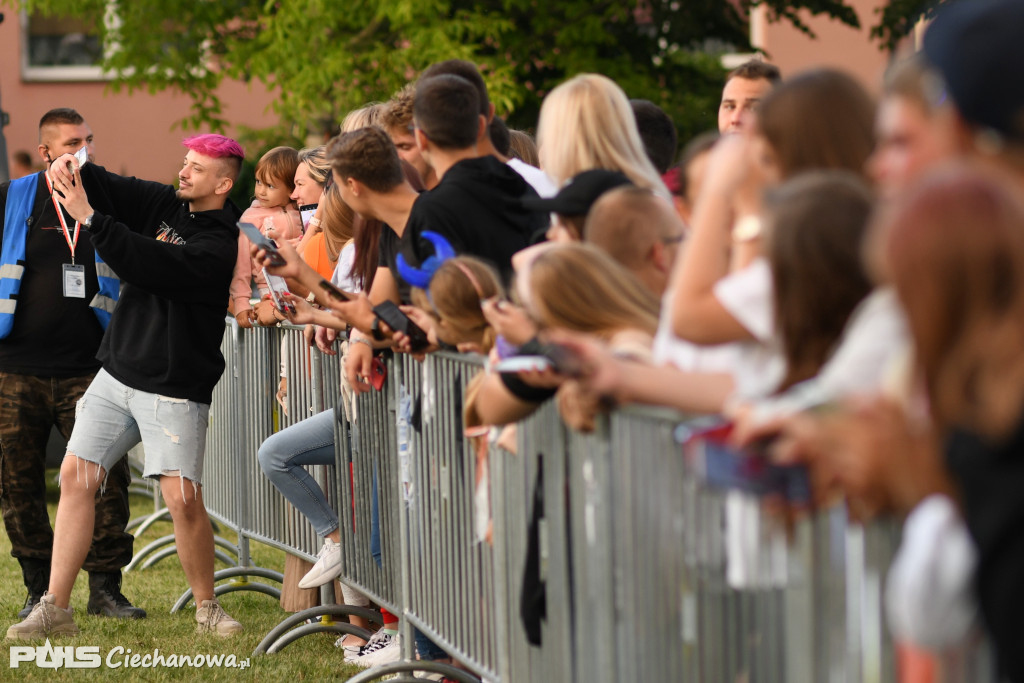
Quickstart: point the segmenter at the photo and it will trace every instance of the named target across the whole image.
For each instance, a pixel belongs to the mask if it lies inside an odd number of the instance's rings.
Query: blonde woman
[[[296,249],[308,264],[324,278],[329,278],[333,272],[334,264],[325,247],[322,230],[323,210],[320,206],[330,174],[330,166],[326,159],[326,150],[325,146],[300,150],[298,154],[299,162],[294,179],[295,188],[291,197],[301,207],[314,205],[318,207],[314,215],[307,219],[303,216],[305,232]]]
[[[538,331],[567,330],[591,335],[604,341],[619,355],[648,362],[658,316],[658,302],[632,275],[605,253],[591,244],[556,244],[536,255],[524,264],[517,278],[515,293],[520,305],[486,303],[484,313],[502,337],[515,343],[526,342],[519,352],[530,354]],[[479,416],[485,424],[504,424],[522,419],[555,393],[551,378],[529,373],[489,375],[480,387]],[[558,393],[563,418],[571,425],[584,430],[591,428],[598,403],[582,393],[574,379],[562,383]]]
[[[596,74],[580,74],[556,87],[544,100],[541,108],[537,136],[540,166],[558,186],[582,171],[598,168],[623,172],[637,186],[653,190],[669,199],[669,194],[657,171],[646,155],[629,101],[622,89],[607,77]]]
[[[331,170],[326,158],[326,145],[304,150],[299,151],[300,164],[295,176],[296,190],[292,197],[301,205],[319,205],[322,200],[322,195],[330,185]],[[323,233],[324,214],[322,206],[318,206],[315,214],[308,222],[306,233],[296,249],[306,262],[325,279],[330,279],[335,269],[341,245],[330,243]],[[383,104],[371,103],[347,114],[341,125],[341,132],[346,132],[373,125],[379,125]],[[351,225],[352,219],[346,221]]]

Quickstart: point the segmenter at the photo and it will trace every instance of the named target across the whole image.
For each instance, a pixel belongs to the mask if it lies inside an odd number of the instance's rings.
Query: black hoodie
[[[220,346],[225,327],[226,304],[237,253],[237,209],[230,203],[220,210],[190,212],[187,205],[176,198],[174,187],[148,181],[121,177],[93,165],[86,165],[81,173],[88,197],[103,196],[108,205],[118,207],[116,217],[95,213],[89,230],[95,250],[123,281],[120,297],[97,355],[105,370],[121,383],[141,391],[208,404],[225,365]]]
[[[490,262],[498,271],[507,285],[513,274],[511,258],[514,253],[528,246],[534,234],[548,226],[548,213],[526,210],[521,203],[523,197],[537,197],[536,191],[513,168],[489,155],[482,157],[462,160],[453,165],[435,188],[420,195],[413,205],[402,239],[402,252],[407,262],[416,267],[434,253],[434,245],[421,237],[423,231],[432,231],[443,235],[452,245],[456,253],[475,256]]]

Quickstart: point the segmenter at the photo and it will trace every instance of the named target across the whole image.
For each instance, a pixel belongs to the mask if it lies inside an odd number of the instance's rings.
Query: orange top
[[[306,244],[303,251],[303,258],[307,264],[315,270],[323,277],[329,281],[332,277],[337,262],[330,260],[327,254],[325,241],[323,232],[319,232],[310,238]]]

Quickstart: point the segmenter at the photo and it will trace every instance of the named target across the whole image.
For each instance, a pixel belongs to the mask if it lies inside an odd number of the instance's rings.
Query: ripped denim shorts
[[[210,405],[149,393],[128,387],[101,369],[77,405],[75,425],[66,451],[83,460],[97,464],[107,471],[131,448],[141,441],[145,452],[144,477],[172,476],[181,477],[183,490],[185,478],[197,486],[201,484]]]

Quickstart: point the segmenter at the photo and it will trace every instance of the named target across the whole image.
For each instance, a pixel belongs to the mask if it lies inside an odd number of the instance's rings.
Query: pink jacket
[[[251,283],[254,278],[261,296],[269,292],[261,271],[255,265],[250,255],[250,242],[244,234],[239,233],[237,259],[230,289],[230,295],[234,313],[250,309]],[[261,207],[255,199],[250,208],[245,211],[240,220],[256,225],[265,235],[267,231],[266,221],[271,220],[279,239],[292,239],[301,237],[302,233],[301,217],[298,211],[292,207],[267,209]]]

